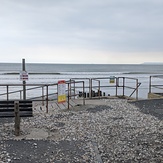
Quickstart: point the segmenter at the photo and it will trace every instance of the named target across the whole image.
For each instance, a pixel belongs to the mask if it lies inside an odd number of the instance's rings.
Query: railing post
[[[125,93],[125,77],[123,77],[123,97]]]
[[[42,104],[44,107],[44,86],[42,86]]]
[[[85,87],[84,80],[83,83],[83,105],[85,105],[85,96],[84,98]]]
[[[70,108],[69,105],[70,101],[69,103],[70,93],[70,91],[69,93],[70,89],[70,84],[72,83],[68,83],[68,110]]]
[[[138,100],[138,79],[136,79],[136,100]]]
[[[70,79],[70,86],[68,82],[68,92],[69,92],[69,89],[71,90],[72,88],[71,88],[71,82],[72,82],[72,79]],[[71,91],[70,91],[70,94],[69,94],[71,99]],[[69,88],[70,87],[70,88]]]
[[[152,76],[150,76],[149,85],[149,93],[151,93],[151,84]]]
[[[98,88],[98,95],[100,99],[100,80],[98,80],[99,87]]]
[[[8,85],[6,86],[7,92],[7,102],[9,99],[9,86]]]
[[[116,96],[117,98],[118,91],[118,87],[119,83],[118,85],[119,81],[119,78],[116,77]]]
[[[90,99],[92,95],[91,84],[91,79],[89,77],[89,97]]]
[[[76,90],[75,87],[76,89],[76,84],[74,79],[74,100],[75,98]]]
[[[20,99],[22,99],[22,91],[20,91]]]
[[[90,85],[91,95],[90,93],[91,97],[92,99],[92,90],[93,92],[92,87],[92,79],[90,79]]]
[[[48,84],[46,87],[46,113],[48,113]]]

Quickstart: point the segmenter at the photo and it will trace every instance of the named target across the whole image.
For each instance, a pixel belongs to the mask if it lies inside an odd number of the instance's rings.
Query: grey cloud
[[[53,45],[76,46],[80,47],[103,49],[117,51],[149,51],[153,50],[163,51],[161,44],[163,40],[163,31],[162,33],[163,25],[163,10],[162,12],[163,5],[163,1],[159,0],[119,0],[105,0],[101,1],[97,0],[46,0],[27,0],[5,0],[5,2],[1,0],[2,5],[0,7],[0,21],[2,25],[0,28],[2,38],[1,42],[5,41],[17,44],[28,45],[40,45],[38,44]]]

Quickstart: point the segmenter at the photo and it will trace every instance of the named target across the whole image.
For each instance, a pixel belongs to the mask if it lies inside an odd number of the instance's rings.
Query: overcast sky
[[[21,62],[22,58],[26,58],[26,62],[71,63],[103,63],[107,64],[124,63],[128,63],[159,62],[163,62],[163,0],[0,0],[0,62]]]

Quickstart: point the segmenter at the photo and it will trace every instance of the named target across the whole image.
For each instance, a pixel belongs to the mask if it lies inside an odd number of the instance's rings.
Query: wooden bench
[[[15,117],[15,126],[14,124],[15,130],[15,135],[18,136],[20,135],[20,117],[31,117],[33,116],[32,107],[32,101],[27,100],[23,100],[19,101],[10,100],[8,101],[0,101],[0,118],[13,117]]]
[[[0,101],[0,118],[11,117],[15,117],[15,110],[16,104],[18,105],[19,115],[21,117],[31,117],[33,116],[32,107],[32,101],[28,100],[22,100],[18,101],[10,100],[8,101]]]

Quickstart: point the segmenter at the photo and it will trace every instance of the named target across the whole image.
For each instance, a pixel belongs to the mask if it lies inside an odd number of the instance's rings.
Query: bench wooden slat
[[[8,109],[4,108],[6,109],[0,109],[0,112],[14,112],[14,111],[13,107],[12,109]],[[32,108],[25,108],[21,109],[20,107],[19,111],[21,112],[28,111],[32,111]]]
[[[15,117],[14,113],[10,112],[4,114],[0,114],[0,118],[13,117]],[[20,112],[20,117],[32,117],[34,115],[28,112],[26,113],[21,114]]]
[[[0,115],[1,119],[3,117],[15,117],[14,109],[15,105],[15,101],[11,100],[12,101],[0,101]],[[19,111],[20,117],[29,117],[33,116],[32,107],[32,101],[26,100],[20,100],[19,103]]]
[[[0,104],[14,104],[14,101],[12,100],[8,101],[4,101],[0,100]]]

